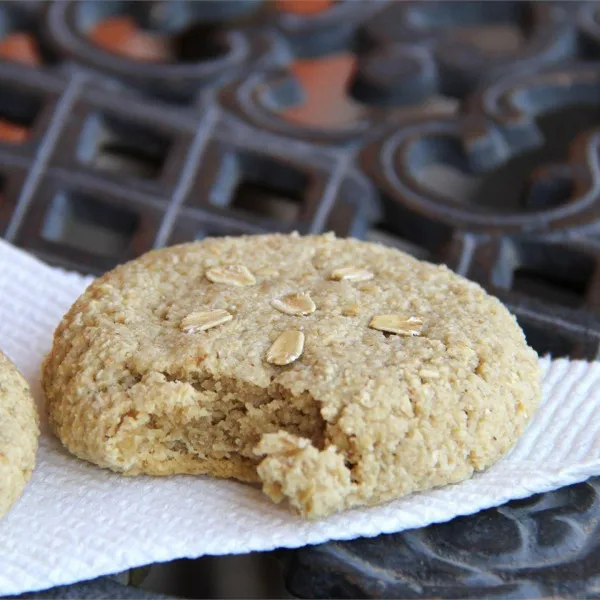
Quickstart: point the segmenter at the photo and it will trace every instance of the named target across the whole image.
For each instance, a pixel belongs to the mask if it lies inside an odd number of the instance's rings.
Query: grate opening
[[[265,216],[275,220],[287,222],[293,222],[298,216],[302,199],[301,195],[292,195],[283,190],[270,186],[247,181],[243,181],[235,188],[232,204],[233,207],[247,212],[251,212]]]
[[[580,251],[562,246],[532,244],[523,242],[501,251],[500,262],[512,265],[512,269],[496,270],[496,279],[494,283],[498,286],[570,308],[580,308],[585,304],[587,292],[596,268],[595,258]]]
[[[30,66],[39,66],[43,63],[43,59],[39,44],[35,37],[32,33],[25,31],[15,31],[8,34],[0,39],[0,58],[4,60]]]
[[[310,182],[309,176],[297,169],[280,162],[260,156],[248,154],[234,158],[235,165],[229,160],[224,161],[222,176],[233,177],[235,182],[228,200],[229,207],[251,214],[286,223],[292,223],[299,217]],[[212,198],[213,204],[219,204],[218,199]],[[228,164],[231,168],[226,168]]]
[[[213,60],[227,54],[230,50],[230,46],[226,38],[226,32],[224,28],[220,27],[215,23],[195,23],[173,37],[170,41],[170,47],[174,60],[178,62],[187,63]]]
[[[231,48],[227,36],[227,28],[239,27],[251,21],[260,4],[256,2],[173,2],[95,2],[81,3],[76,12],[76,25],[92,43],[106,51],[138,61],[177,63],[210,61],[228,54]]]
[[[495,168],[485,173],[472,197],[473,203],[504,211],[530,211],[557,207],[566,204],[574,191],[573,181],[569,178],[550,174],[540,179],[534,175],[549,165],[557,165],[569,162],[569,149],[574,139],[581,133],[597,127],[600,119],[599,107],[582,104],[573,104],[564,108],[543,113],[536,118],[536,124],[542,136],[539,146],[520,152]]]
[[[250,227],[246,227],[244,223],[232,221],[226,218],[213,220],[210,216],[205,216],[200,219],[194,219],[182,214],[178,218],[168,239],[166,245],[172,245],[195,241],[200,241],[210,237],[237,236],[252,233],[259,233]]]
[[[105,257],[119,257],[125,253],[140,224],[139,216],[129,210],[109,205],[84,195],[62,193],[55,196],[50,206],[42,228],[42,237],[46,240]]]
[[[554,358],[569,357],[575,357],[575,345],[573,341],[562,335],[553,327],[546,328],[526,322],[521,322],[519,319],[519,324],[523,330],[528,344],[541,356],[549,354]]]
[[[416,247],[421,248],[432,256],[442,252],[452,239],[452,229],[446,225],[410,211],[404,206],[384,195],[385,212],[382,224],[375,227],[380,230]]]
[[[109,1],[101,2],[82,2],[77,4],[74,14],[76,27],[82,35],[88,38],[91,43],[107,52],[142,62],[163,62],[171,58],[167,41],[164,35],[171,25],[168,21],[168,14],[174,15],[174,11],[164,11],[170,3]],[[180,4],[173,2],[173,6]]]
[[[396,248],[413,256],[421,260],[432,260],[432,254],[430,251],[416,243],[409,241],[396,233],[384,222],[377,223],[369,229],[366,235],[366,241],[373,242]]]
[[[575,190],[575,181],[564,176],[550,176],[544,178],[532,181],[528,187],[524,190],[521,199],[522,205],[532,210],[539,210],[550,209],[565,204],[573,194]]]
[[[587,291],[587,279],[576,279],[559,274],[542,271],[527,267],[521,267],[514,272],[512,290],[541,298],[551,302],[575,308],[582,305]]]
[[[88,120],[83,130],[78,148],[78,159],[83,163],[102,171],[153,179],[160,176],[171,146],[171,141],[165,136],[156,133],[145,127],[131,124],[107,115],[95,115]]]
[[[41,47],[36,35],[37,31],[34,15],[27,9],[19,5],[23,3],[2,2],[0,6],[0,59],[11,62],[15,62],[23,65],[36,66],[41,65],[43,60]]]
[[[460,204],[468,206],[479,183],[479,179],[471,170],[468,157],[460,140],[450,136],[442,135],[430,135],[411,144],[407,157],[407,167],[420,187],[428,192]]]
[[[33,126],[41,110],[42,103],[40,99],[31,94],[19,90],[11,89],[4,85],[0,87],[0,142],[15,144],[22,143],[30,139]]]
[[[342,192],[339,197],[331,209],[324,227],[324,231],[329,231],[333,232],[339,237],[344,237],[348,236],[361,238],[364,237],[364,231],[367,225],[364,215],[361,217],[359,209],[354,203],[348,201],[348,196]]]

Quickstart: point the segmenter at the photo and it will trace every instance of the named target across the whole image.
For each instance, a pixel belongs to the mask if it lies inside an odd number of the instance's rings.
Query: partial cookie
[[[45,363],[43,378],[52,428],[71,452],[98,465],[128,474],[204,474],[262,482],[264,491],[275,501],[286,499],[300,514],[312,518],[355,506],[379,503],[408,493],[463,480],[500,459],[523,432],[541,396],[537,354],[529,348],[515,320],[499,301],[445,267],[421,262],[392,248],[330,236],[267,235],[216,239],[154,251],[103,276],[93,283],[67,314],[55,333],[54,346]]]
[[[12,363],[0,351],[0,517],[6,513],[22,493],[24,487],[30,477],[34,467],[38,441],[39,430],[38,417],[34,401],[27,383]]]

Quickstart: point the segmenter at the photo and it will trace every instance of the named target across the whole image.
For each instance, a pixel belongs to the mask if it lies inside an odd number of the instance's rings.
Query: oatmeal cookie
[[[153,251],[97,279],[71,308],[56,331],[53,348],[44,365],[43,380],[52,428],[68,449],[77,456],[126,475],[206,474],[262,483],[264,492],[277,502],[285,499],[301,515],[314,519],[350,507],[380,503],[419,490],[460,481],[495,463],[511,448],[528,423],[540,398],[540,377],[536,353],[528,347],[516,320],[499,301],[447,268],[419,261],[393,248],[327,235],[302,237],[294,234],[217,238]]]
[[[10,360],[0,351],[0,517],[6,513],[20,496],[34,468],[39,432],[38,416],[34,401],[27,383]]]

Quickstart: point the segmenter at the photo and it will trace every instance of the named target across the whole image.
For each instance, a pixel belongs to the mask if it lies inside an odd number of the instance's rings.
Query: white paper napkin
[[[146,564],[179,558],[267,550],[404,530],[446,520],[585,479],[600,472],[600,363],[541,359],[544,375],[544,401],[531,426],[510,455],[491,469],[463,483],[398,500],[379,507],[351,511],[309,524],[268,500],[258,489],[235,482],[188,476],[165,478],[125,478],[71,457],[43,426],[36,470],[21,500],[0,523],[0,595],[14,594],[84,580]],[[38,370],[43,357],[50,348],[52,332],[64,313],[91,280],[51,268],[0,240],[0,347],[14,360],[31,385],[42,409]]]

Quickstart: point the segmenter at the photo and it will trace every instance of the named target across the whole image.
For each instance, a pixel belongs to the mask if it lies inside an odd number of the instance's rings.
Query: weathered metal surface
[[[325,2],[316,5],[261,1],[175,2],[3,2],[0,11],[0,236],[57,265],[97,274],[152,248],[214,235],[279,231],[318,232],[328,230],[393,245],[429,260],[443,262],[497,294],[516,315],[531,344],[541,353],[593,360],[600,350],[600,109],[600,4],[593,2]],[[286,555],[290,591],[304,597],[598,597],[598,481],[593,481],[423,530],[304,549]]]

